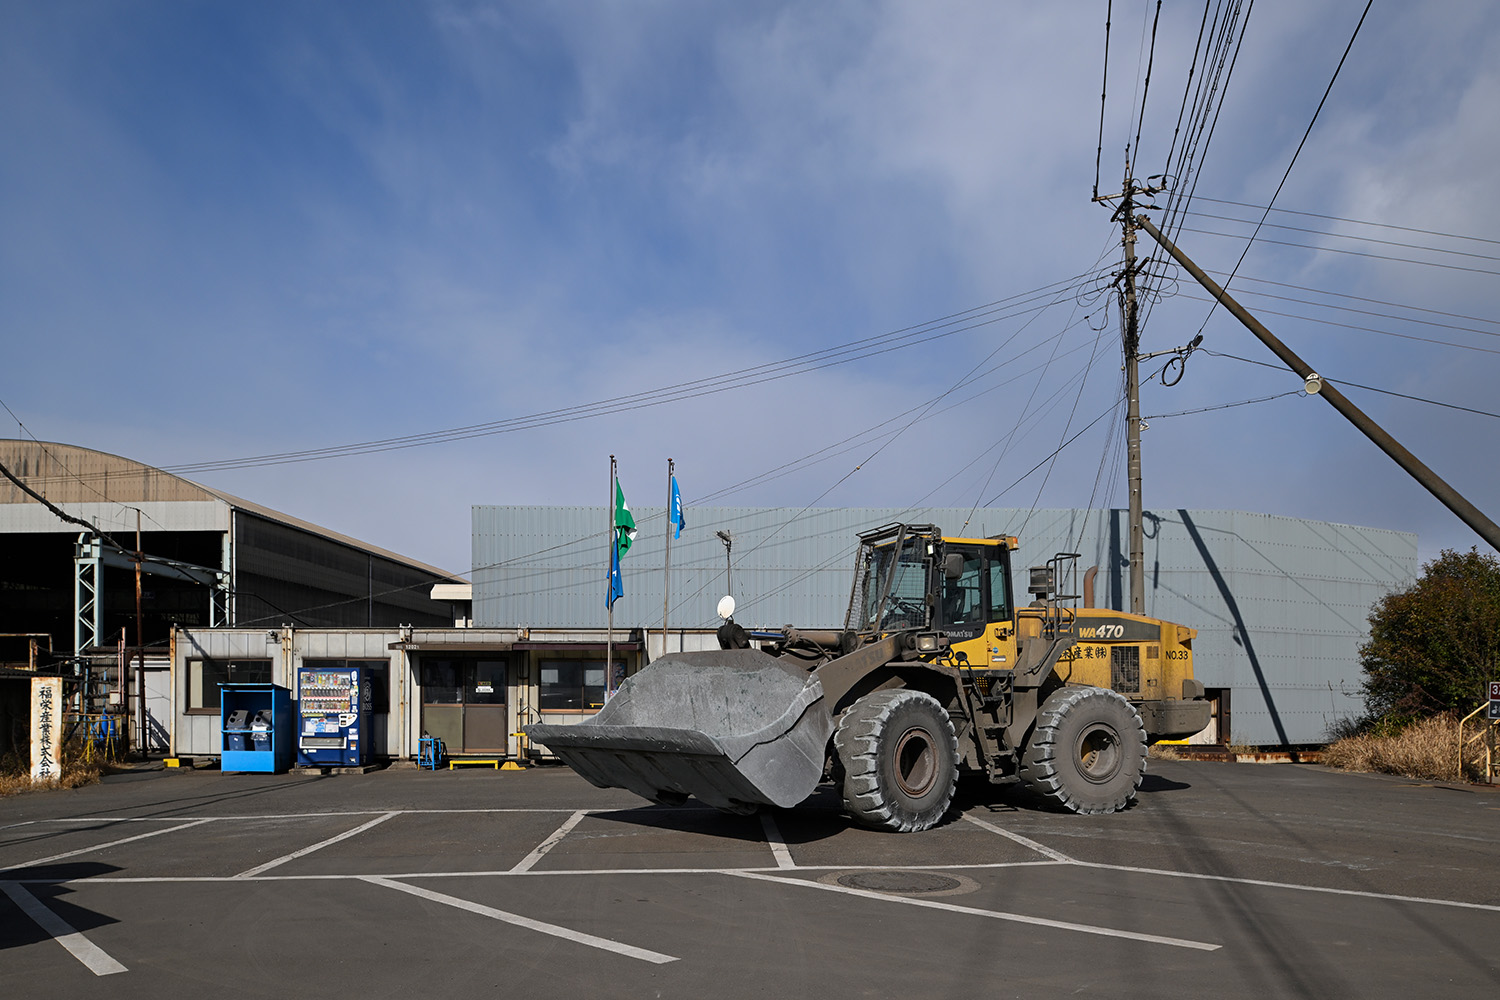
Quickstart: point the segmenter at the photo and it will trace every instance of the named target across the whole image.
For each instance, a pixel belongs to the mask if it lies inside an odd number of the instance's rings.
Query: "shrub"
[[[1451,713],[1443,713],[1400,726],[1388,722],[1372,726],[1365,731],[1336,741],[1325,749],[1322,760],[1328,766],[1346,770],[1394,774],[1420,779],[1449,781],[1478,780],[1481,770],[1469,759],[1460,770],[1458,759],[1458,715]]]
[[[99,782],[102,771],[101,764],[98,759],[84,760],[84,747],[82,739],[74,737],[64,746],[61,777],[56,780],[39,784],[30,779],[30,763],[27,756],[13,753],[0,758],[0,797],[36,790],[64,788],[74,788]]]
[[[1383,597],[1370,611],[1370,638],[1360,649],[1367,713],[1371,719],[1391,719],[1401,724],[1445,712],[1468,713],[1484,698],[1485,681],[1500,674],[1500,560],[1475,550],[1465,553],[1444,549],[1438,558],[1424,565],[1422,575],[1406,590]]]

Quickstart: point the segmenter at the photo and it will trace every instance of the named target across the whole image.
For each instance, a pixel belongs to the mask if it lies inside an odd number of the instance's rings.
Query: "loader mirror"
[[[963,574],[965,562],[961,553],[951,552],[945,556],[944,565],[944,574],[947,580],[958,580]]]

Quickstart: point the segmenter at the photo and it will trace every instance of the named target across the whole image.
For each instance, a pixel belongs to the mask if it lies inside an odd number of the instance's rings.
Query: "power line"
[[[1068,446],[1080,437],[1106,416],[1112,412],[1118,404],[1112,402],[1109,408],[1102,412],[1076,433],[1061,444],[1039,462],[988,501],[984,506],[989,506],[1014,487],[1050,461]]]
[[[1269,285],[1333,297],[1346,299],[1453,318],[1500,325],[1500,321],[1486,317],[1479,317],[1402,303],[1320,289],[1245,275],[1241,275],[1240,280]],[[1414,322],[1423,322],[1418,320],[1410,320],[1404,317],[1392,317]],[[1226,272],[1216,271],[1208,271],[1213,274],[1222,274]],[[1344,308],[1331,305],[1330,308]]]
[[[1170,172],[1178,138],[1181,130],[1182,121],[1187,107],[1187,102],[1198,60],[1199,50],[1202,45],[1204,31],[1208,23],[1208,15],[1210,7],[1210,0],[1205,0],[1198,36],[1194,48],[1177,120],[1167,155],[1163,172],[1163,178]],[[1097,197],[1097,184],[1095,193]]]
[[[700,397],[733,388],[743,388],[861,360],[987,326],[1046,308],[1028,305],[1060,286],[1073,286],[1092,275],[1085,273],[927,322],[794,357],[641,392],[513,418],[384,439],[321,448],[167,466],[162,471],[178,474],[258,467],[390,451],[535,428]]]
[[[1262,217],[1246,244],[1235,266],[1221,287],[1226,292],[1260,230],[1296,163],[1338,77],[1374,0],[1368,1],[1318,105]],[[1200,326],[1198,333],[1201,334],[1213,312],[1213,307]],[[1214,309],[1219,304],[1216,299]]]
[[[1108,0],[1106,16],[1103,77],[1101,85],[1101,104],[1099,126],[1098,146],[1096,152],[1096,174],[1093,187],[1094,198],[1098,197],[1101,164],[1102,160],[1102,148],[1107,90],[1109,43],[1112,14],[1112,0]]]
[[[1196,132],[1190,127],[1190,140],[1185,142],[1175,174],[1179,185],[1169,194],[1163,221],[1164,232],[1172,233],[1173,219],[1191,203],[1201,174],[1201,166],[1216,130],[1217,124],[1233,74],[1254,4],[1253,0],[1245,9],[1244,20],[1240,21],[1241,6],[1237,1],[1229,11],[1221,5],[1213,20],[1219,28],[1214,46],[1212,83],[1207,72],[1200,80],[1199,91],[1194,101],[1194,118],[1198,123]],[[1185,197],[1177,193],[1185,184],[1187,188]],[[1213,111],[1212,123],[1207,119],[1211,107]],[[1215,93],[1219,93],[1217,105],[1213,102]],[[1223,91],[1219,92],[1221,76],[1223,81]],[[1233,53],[1228,49],[1233,40]]]
[[[1270,401],[1294,395],[1308,395],[1304,390],[1294,390],[1287,392],[1234,402],[1149,416],[1142,419],[1156,420],[1215,411]]]
[[[1364,252],[1341,248],[1267,239],[1260,239],[1259,242],[1274,245],[1362,257],[1369,259],[1411,264],[1470,273],[1500,276],[1500,270],[1496,270],[1402,257]],[[1236,234],[1226,233],[1180,226],[1178,231],[1238,240],[1243,238]],[[1249,248],[1249,243],[1241,255],[1240,264]],[[1237,276],[1232,271],[1230,277]]]
[[[1147,63],[1145,78],[1140,101],[1139,115],[1135,137],[1134,148],[1138,157],[1140,146],[1140,137],[1143,125],[1151,79],[1151,74],[1154,63],[1154,52],[1162,0],[1157,0],[1155,11],[1152,22],[1150,48]]]
[[[1346,329],[1441,346],[1484,353],[1500,354],[1500,350],[1448,341],[1351,324],[1341,323],[1330,319],[1309,317],[1270,309],[1258,309],[1262,314],[1302,320],[1326,326],[1332,326]],[[1218,301],[1206,296],[1184,294],[1184,298],[1191,300],[1212,303]]]
[[[1414,317],[1400,316],[1392,313],[1357,308],[1352,306],[1281,295],[1269,292],[1242,288],[1239,295],[1288,302],[1326,309],[1393,320],[1400,322],[1470,333],[1493,337],[1500,337],[1500,330],[1487,330]]]
[[[1329,377],[1328,381],[1341,386],[1347,386],[1427,404],[1493,418],[1500,419],[1500,414],[1424,397],[1417,396]],[[1290,371],[1283,365],[1279,365],[1201,348],[1206,354],[1222,357],[1244,363],[1273,369],[1282,372]]]
[[[1213,203],[1256,209],[1267,209],[1275,212],[1310,217],[1351,224],[1382,228],[1459,240],[1464,240],[1500,246],[1500,240],[1383,223],[1271,206],[1264,206],[1248,203],[1200,196],[1198,200]]]
[[[1470,252],[1393,240],[1385,240],[1369,236],[1263,222],[1262,227],[1341,239],[1352,240],[1407,249],[1412,249],[1490,261],[1500,261],[1500,256]],[[1196,217],[1249,225],[1252,220],[1206,213],[1194,210],[1187,213]]]

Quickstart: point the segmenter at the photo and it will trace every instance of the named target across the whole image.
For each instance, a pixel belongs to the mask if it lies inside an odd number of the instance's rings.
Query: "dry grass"
[[[33,782],[30,777],[29,760],[16,754],[11,754],[0,759],[0,798],[30,791],[74,788],[96,783],[100,780],[102,770],[98,760],[84,762],[81,758],[81,741],[72,741],[64,749],[62,775],[60,779],[46,782]]]
[[[1170,745],[1154,744],[1148,748],[1148,757],[1152,759],[1165,760],[1178,760],[1182,759],[1178,747]]]
[[[1322,760],[1325,765],[1346,770],[1395,774],[1419,779],[1449,781],[1477,780],[1480,771],[1468,760],[1460,771],[1457,747],[1457,718],[1452,715],[1440,715],[1421,720],[1393,733],[1368,733],[1338,740],[1325,749]]]

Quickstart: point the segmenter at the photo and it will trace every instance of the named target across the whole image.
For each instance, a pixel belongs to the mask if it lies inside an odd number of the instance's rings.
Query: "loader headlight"
[[[920,652],[935,652],[939,650],[941,646],[941,639],[939,635],[935,633],[921,633],[916,636],[916,649]]]

